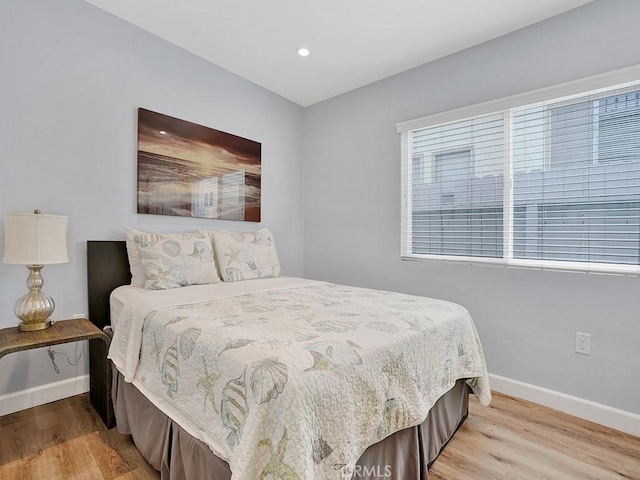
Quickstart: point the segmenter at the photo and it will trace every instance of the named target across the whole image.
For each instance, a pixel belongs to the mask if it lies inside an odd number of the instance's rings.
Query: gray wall
[[[534,270],[439,262],[404,262],[400,260],[400,140],[394,129],[397,122],[512,95],[640,63],[640,51],[634,47],[640,43],[640,2],[633,0],[599,0],[571,12],[305,109],[304,158],[304,276],[343,283],[412,293],[453,300],[470,309],[482,339],[491,373],[587,399],[631,412],[640,413],[640,347],[640,278]],[[573,353],[575,331],[592,333],[592,355],[584,356]]]
[[[136,214],[136,169],[137,107],[146,108],[262,142],[262,225],[273,229],[285,275],[302,275],[302,177],[300,127],[303,116],[303,108],[141,30],[81,0],[1,0],[0,9],[0,213],[27,212],[39,207],[44,212],[70,216],[69,238],[70,264],[44,267],[45,289],[57,302],[54,318],[69,318],[72,314],[87,312],[85,240],[90,239],[123,239],[125,225],[162,231],[186,231],[200,228],[253,229],[258,224]],[[45,350],[10,355],[0,360],[0,395],[86,373],[84,361],[78,368],[69,366],[63,356],[57,358],[62,374],[55,375]],[[0,328],[18,324],[12,313],[15,300],[26,292],[27,268],[18,265],[0,265]],[[74,356],[75,345],[54,347]],[[3,249],[3,231],[0,225],[0,254]]]

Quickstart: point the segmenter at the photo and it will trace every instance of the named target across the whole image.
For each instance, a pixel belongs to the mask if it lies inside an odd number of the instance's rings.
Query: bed
[[[489,403],[490,395],[480,341],[466,309],[448,302],[279,276],[153,292],[129,286],[131,277],[125,242],[88,242],[88,274],[90,320],[101,328],[115,323],[110,358],[114,361],[112,399],[118,431],[131,434],[139,450],[164,479],[249,479],[254,478],[315,479],[380,478],[427,479],[429,467],[467,417],[469,393],[475,393],[483,404]],[[421,348],[426,338],[438,336],[437,345]],[[448,317],[457,319],[459,327],[450,328]],[[429,367],[417,368],[427,359],[433,360]]]

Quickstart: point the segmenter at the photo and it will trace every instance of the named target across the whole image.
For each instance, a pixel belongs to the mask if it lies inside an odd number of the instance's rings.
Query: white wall
[[[400,260],[400,140],[394,129],[397,122],[512,95],[640,63],[640,3],[635,0],[599,0],[573,11],[305,109],[304,158],[304,276],[349,284],[413,293],[456,301],[470,309],[482,339],[491,373],[631,412],[640,415],[640,278],[544,271],[439,262],[404,262]],[[592,333],[592,354],[584,357],[573,352],[575,331]]]
[[[262,142],[262,226],[269,226],[275,234],[285,275],[302,275],[302,246],[301,127],[303,108],[129,24],[81,0],[1,0],[0,5],[0,215],[7,212],[29,212],[38,207],[45,213],[69,215],[70,264],[44,267],[45,290],[58,304],[53,318],[61,319],[87,311],[85,240],[91,239],[123,239],[124,225],[160,230],[187,231],[203,227],[250,230],[259,224],[136,214],[136,169],[137,107],[145,108]],[[0,398],[4,399],[27,388],[84,375],[88,371],[85,361],[77,368],[69,366],[63,356],[58,356],[60,375],[54,373],[45,348],[34,352],[12,354],[0,360]],[[26,267],[0,264],[0,328],[17,325],[12,305],[25,291]],[[74,357],[76,345],[54,347]],[[3,249],[3,231],[0,225],[0,254]]]

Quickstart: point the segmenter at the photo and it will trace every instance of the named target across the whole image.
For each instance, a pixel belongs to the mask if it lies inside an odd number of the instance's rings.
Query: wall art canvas
[[[138,108],[138,213],[166,215],[259,222],[261,213],[261,143],[248,139],[144,109]]]

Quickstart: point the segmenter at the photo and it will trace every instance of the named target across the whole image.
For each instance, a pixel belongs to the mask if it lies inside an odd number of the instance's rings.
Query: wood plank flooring
[[[87,393],[12,414],[0,417],[0,480],[55,480],[59,479],[88,480],[159,479],[159,474],[142,458],[129,436],[118,434],[115,429],[107,430],[89,401]]]
[[[640,439],[547,408],[495,393],[491,406],[483,409],[472,397],[469,417],[432,468],[429,480],[608,480],[613,479],[640,480]],[[129,437],[106,429],[84,394],[12,414],[0,418],[0,480],[54,480],[59,479],[86,480],[159,480],[159,474],[143,460]]]
[[[625,434],[533,403],[494,393],[491,405],[487,408],[480,407],[472,398],[469,418],[435,463],[431,471],[430,480],[562,480],[566,479],[587,480],[640,479],[640,438]]]

